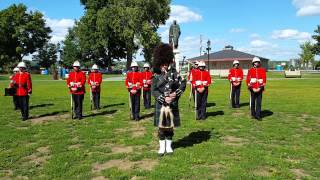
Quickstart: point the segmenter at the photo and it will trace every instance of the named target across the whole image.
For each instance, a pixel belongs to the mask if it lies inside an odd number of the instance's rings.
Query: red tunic
[[[233,83],[235,83],[242,82],[243,78],[243,70],[240,68],[233,68],[229,70],[228,80]]]
[[[143,90],[146,91],[150,91],[152,83],[152,76],[153,76],[152,72],[148,71],[145,71],[141,73],[143,85]]]
[[[101,90],[102,78],[102,74],[99,72],[91,72],[89,75],[88,81],[88,85],[92,87],[92,89],[91,87],[92,92],[100,92]]]
[[[67,80],[67,85],[70,89],[70,93],[80,95],[85,93],[85,88],[86,76],[84,72],[80,71],[77,72],[75,71],[72,72],[71,71]],[[72,91],[71,88],[77,88],[77,90],[76,91]]]
[[[20,72],[16,74],[15,74],[13,78],[12,77],[11,87],[15,87],[16,89],[16,96],[27,96],[27,95],[32,93],[32,88],[31,75],[29,73],[25,72]]]
[[[193,84],[193,87],[200,88],[202,88],[210,86],[212,80],[211,79],[210,73],[206,70],[200,71],[202,70],[198,70],[195,74],[194,72],[193,82],[192,80]]]
[[[266,85],[266,70],[263,68],[251,68],[248,72],[247,79],[246,77],[246,82],[249,88],[259,88]]]
[[[194,82],[195,78],[194,78],[199,71],[199,69],[192,69],[190,72],[189,76],[188,77],[188,81],[190,81],[192,85],[192,88],[194,88],[195,80]]]
[[[127,75],[125,82],[125,84],[129,91],[131,90],[140,90],[142,87],[143,79],[142,81],[142,76],[140,72],[128,72]],[[139,91],[138,92],[139,95]]]

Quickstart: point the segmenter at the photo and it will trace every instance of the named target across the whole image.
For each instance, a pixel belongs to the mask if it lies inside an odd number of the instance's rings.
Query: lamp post
[[[207,58],[208,66],[208,70],[210,73],[210,69],[209,65],[210,67],[209,63],[210,55],[211,46],[211,42],[209,39],[207,42],[207,49],[206,47],[207,52],[208,60]]]

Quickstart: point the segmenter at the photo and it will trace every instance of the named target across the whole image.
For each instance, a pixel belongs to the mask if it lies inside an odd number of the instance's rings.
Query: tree
[[[51,67],[51,65],[55,65],[58,59],[57,52],[58,54],[58,46],[56,44],[50,43],[46,43],[45,46],[38,51],[38,54],[33,56],[33,60],[38,61],[40,66],[47,69]]]
[[[44,46],[50,38],[49,33],[51,33],[51,29],[45,26],[45,19],[43,18],[43,14],[37,11],[35,12],[27,12],[27,7],[22,4],[14,4],[6,9],[0,11],[0,66],[9,63],[16,63],[22,60],[25,55],[31,54],[35,52],[40,48]]]
[[[61,56],[62,63],[64,66],[71,67],[74,61],[81,59],[81,51],[79,42],[79,38],[77,36],[75,31],[75,27],[71,28],[70,28],[66,37],[66,38],[63,43],[63,50]]]
[[[133,57],[140,45],[143,47],[143,52],[147,61],[151,61],[151,53],[154,47],[160,42],[160,38],[156,31],[161,24],[165,24],[165,21],[169,18],[170,6],[170,0],[129,0],[119,0],[115,1],[111,0],[79,0],[85,6],[86,12],[84,16],[80,21],[79,26],[80,44],[84,49],[88,56],[94,57],[97,56],[102,59],[105,59],[109,64],[112,59],[116,59],[127,58],[127,69],[130,65]],[[93,43],[87,43],[93,41]]]
[[[317,33],[311,37],[317,42],[314,44],[313,50],[314,54],[319,55],[320,55],[320,25],[318,25],[317,29],[313,32]]]
[[[307,68],[310,62],[313,66],[314,64],[315,58],[315,54],[313,52],[313,48],[314,48],[310,41],[305,42],[304,44],[300,45],[301,50],[302,50],[301,54],[299,54],[300,56],[300,58],[301,64],[305,67],[303,68]]]

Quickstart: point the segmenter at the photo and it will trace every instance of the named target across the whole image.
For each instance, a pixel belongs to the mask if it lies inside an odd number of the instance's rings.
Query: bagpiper
[[[99,110],[100,108],[100,96],[102,80],[102,75],[99,71],[98,65],[94,64],[91,69],[91,71],[88,78],[88,85],[90,86],[91,94],[91,98],[93,102],[92,102],[95,110]],[[92,107],[92,104],[91,105]]]
[[[138,121],[139,121],[140,117],[139,112],[140,114],[140,100],[142,84],[142,79],[141,74],[139,71],[138,65],[137,62],[133,61],[131,64],[131,69],[132,71],[127,73],[126,79],[125,82],[126,88],[128,89],[130,98],[129,99],[130,101],[131,119]]]
[[[154,63],[155,73],[153,78],[152,89],[152,93],[155,99],[155,105],[154,126],[158,127],[159,145],[159,149],[158,154],[161,156],[165,154],[165,153],[169,154],[173,153],[172,144],[172,139],[174,135],[174,128],[180,127],[180,120],[179,109],[178,105],[179,99],[185,90],[186,86],[186,80],[178,74],[174,67],[173,62],[174,56],[172,47],[168,44],[160,44],[154,51]]]
[[[80,63],[79,61],[75,61],[73,64],[73,69],[72,73],[71,71],[67,80],[67,85],[70,90],[70,94],[71,93],[74,106],[73,110],[75,115],[75,118],[81,120],[83,117],[82,113],[83,107],[83,103],[85,91],[85,87],[86,77],[85,73],[80,69]]]
[[[201,61],[198,65],[199,69],[196,73],[195,71],[193,83],[194,83],[195,90],[196,104],[197,102],[196,109],[197,113],[196,114],[196,119],[199,120],[205,120],[206,118],[206,109],[208,94],[208,90],[211,83],[212,82],[210,74],[207,70],[205,70],[206,65],[205,62]]]
[[[19,68],[19,71],[13,78],[10,85],[11,87],[16,89],[16,93],[18,105],[21,111],[22,119],[24,121],[28,119],[29,115],[29,97],[32,93],[32,86],[31,75],[27,72],[26,71],[26,65],[24,62],[20,62],[17,67]]]
[[[194,103],[195,101],[195,93],[194,80],[195,75],[199,70],[198,66],[199,62],[200,61],[195,61],[193,65],[191,70],[190,71],[188,75],[188,83],[190,83],[190,88],[189,103],[189,108],[192,100],[192,96],[193,98]]]
[[[232,67],[229,71],[228,79],[230,82],[230,99],[232,108],[240,108],[240,99],[241,85],[243,78],[243,71],[241,67],[240,69],[240,64],[238,60],[234,60],[236,61],[233,61],[233,69]]]
[[[153,75],[151,71],[150,72],[150,67],[149,63],[145,63],[143,67],[144,69],[145,70],[141,73],[143,82],[143,93],[144,105],[145,109],[150,109],[151,107],[151,93],[152,77]]]
[[[261,63],[260,58],[256,57],[254,57],[252,63],[253,67],[248,71],[248,76],[247,74],[246,82],[248,86],[248,88],[251,94],[250,99],[250,104],[251,114],[252,118],[259,120],[261,120],[261,112],[262,96],[264,89],[265,91],[266,79],[266,71],[265,69],[261,67]]]

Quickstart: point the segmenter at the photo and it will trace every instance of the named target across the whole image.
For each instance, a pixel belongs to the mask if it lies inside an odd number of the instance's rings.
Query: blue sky
[[[236,49],[275,60],[285,60],[293,58],[297,58],[300,51],[299,44],[312,39],[310,38],[319,23],[320,11],[320,0],[232,0],[173,0],[171,4],[171,16],[166,25],[160,27],[159,32],[164,42],[168,41],[168,28],[173,19],[177,19],[181,27],[182,33],[180,45],[180,49],[183,55],[187,56],[188,58],[199,55],[200,39],[201,34],[203,37],[203,46],[205,46],[208,38],[212,41],[213,51],[221,50],[226,45],[233,45]],[[54,30],[52,41],[55,42],[63,40],[68,28],[72,26],[74,19],[79,19],[83,14],[83,8],[80,4],[80,0],[0,0],[0,9],[7,7],[11,4],[16,3],[24,3],[32,10],[38,10],[44,13],[47,20],[47,24]],[[137,56],[137,60],[143,57]]]

